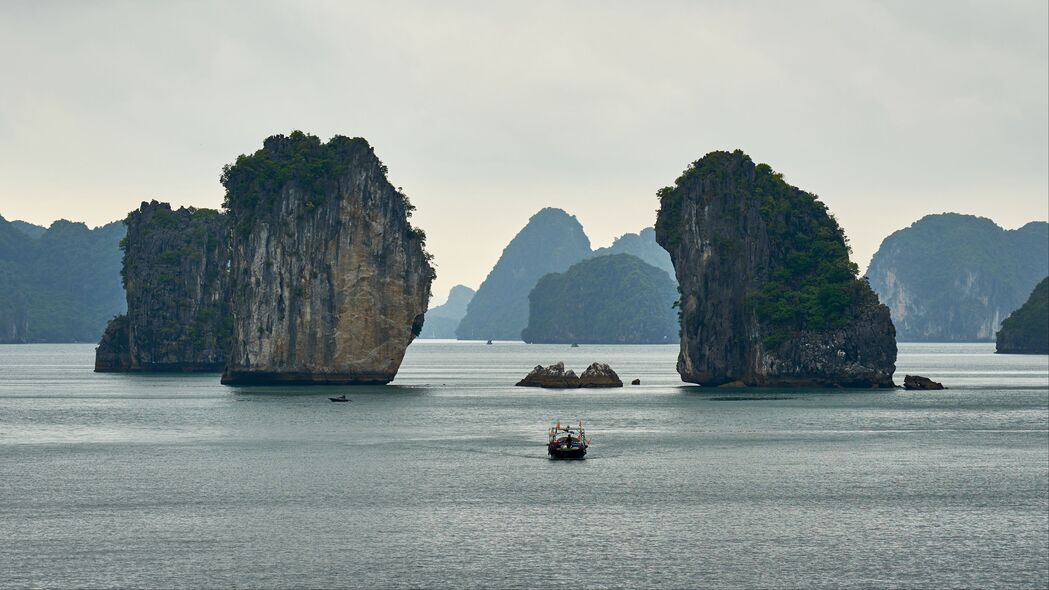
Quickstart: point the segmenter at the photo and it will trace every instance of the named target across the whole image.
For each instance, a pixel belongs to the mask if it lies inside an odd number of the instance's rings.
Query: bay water
[[[416,340],[393,384],[379,387],[224,387],[215,375],[94,374],[92,345],[0,345],[0,587],[310,587],[702,587],[821,588],[912,587],[1046,588],[1049,584],[1049,356],[993,355],[993,344],[901,344],[896,382],[907,372],[941,380],[951,389],[931,392],[702,388],[681,383],[674,369],[677,346],[561,346]],[[626,382],[639,377],[642,385],[610,390],[558,391],[513,387],[533,366],[562,360],[578,373],[592,361],[608,362]],[[551,461],[545,453],[546,430],[556,421],[585,424],[593,444],[585,461]],[[352,403],[334,404],[326,398],[345,393]]]

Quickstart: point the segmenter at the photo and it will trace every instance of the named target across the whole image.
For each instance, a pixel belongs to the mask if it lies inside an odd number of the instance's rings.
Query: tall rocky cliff
[[[522,333],[522,339],[529,343],[632,344],[678,343],[677,311],[673,307],[678,295],[676,285],[666,272],[629,254],[611,254],[585,260],[574,265],[562,273],[552,273],[542,277],[529,295],[530,307],[528,326]]]
[[[173,211],[169,204],[152,201],[131,212],[126,219],[127,235],[122,244],[124,252],[122,273],[127,296],[127,314],[111,319],[96,351],[95,370],[101,372],[141,371],[222,371],[229,350],[229,337],[227,220],[225,215],[210,209],[181,208]]]
[[[424,325],[419,337],[431,339],[455,339],[455,331],[466,312],[468,306],[476,292],[472,289],[463,285],[456,285],[450,290],[447,300],[444,304],[433,307],[426,312]]]
[[[866,282],[856,278],[857,268],[849,259],[844,233],[817,197],[789,185],[766,164],[757,165],[739,150],[732,152],[713,152],[693,163],[673,185],[659,191],[660,203],[656,228],[657,240],[672,256],[681,293],[681,346],[677,369],[684,381],[706,385],[891,387],[896,357],[895,332],[888,312]]]
[[[871,286],[890,309],[899,340],[944,342],[967,341],[992,341],[1003,320],[1024,302],[1036,284],[1049,273],[1049,223],[1032,222],[1016,230],[1005,230],[989,219],[952,213],[927,216],[887,237],[872,258],[867,271]]]
[[[996,352],[1004,354],[1049,354],[1049,276],[1037,285],[1024,305],[1012,313],[1002,324],[996,336]]]
[[[406,197],[388,182],[385,168],[365,139],[336,136],[326,143],[313,136],[294,131],[290,136],[276,135],[265,140],[262,150],[241,157],[222,174],[226,193],[225,205],[231,220],[231,302],[233,322],[232,351],[222,382],[229,384],[254,383],[387,383],[394,378],[410,342],[421,331],[434,273],[423,247],[425,235],[407,221],[413,209]]]
[[[542,276],[552,272],[561,272],[591,254],[590,243],[577,219],[558,208],[545,208],[536,213],[506,247],[497,263],[477,291],[456,331],[456,337],[461,340],[519,340],[523,329],[527,326],[529,309],[528,295]]]

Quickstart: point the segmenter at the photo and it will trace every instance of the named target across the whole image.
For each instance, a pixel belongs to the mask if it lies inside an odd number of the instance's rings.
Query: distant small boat
[[[571,346],[572,348],[576,348],[580,346],[576,343],[572,343]]]
[[[338,397],[329,397],[328,399],[332,402],[348,402],[353,401],[346,398],[345,394]]]
[[[566,426],[562,427],[559,420],[556,425],[549,430],[548,455],[553,459],[584,459],[590,442],[586,437],[585,431],[580,420],[577,427]]]

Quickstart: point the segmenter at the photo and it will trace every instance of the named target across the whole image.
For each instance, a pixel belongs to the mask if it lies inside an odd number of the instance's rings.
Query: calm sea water
[[[89,345],[0,346],[0,586],[17,587],[632,587],[1049,587],[1049,356],[994,356],[993,345],[901,345],[897,382],[910,371],[944,381],[952,389],[941,392],[870,391],[714,390],[682,385],[674,370],[676,346],[554,346],[416,341],[393,386],[353,388],[228,388],[214,376],[94,375]],[[557,392],[512,387],[533,365],[561,360],[578,371],[594,360],[610,363],[625,380],[640,377],[642,385],[618,390]],[[545,429],[556,420],[585,422],[594,441],[589,458],[581,462],[552,462],[545,457]],[[345,392],[354,402],[334,405],[325,398]]]

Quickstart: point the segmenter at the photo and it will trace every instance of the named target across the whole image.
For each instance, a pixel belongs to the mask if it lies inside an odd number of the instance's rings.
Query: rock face
[[[586,343],[633,344],[676,343],[678,339],[677,313],[673,306],[678,294],[676,286],[667,273],[629,254],[614,254],[588,259],[573,265],[563,273],[552,273],[542,277],[529,295],[529,323],[520,335],[527,343]]]
[[[850,262],[843,232],[816,197],[789,185],[767,165],[755,165],[747,155],[737,152],[713,152],[692,164],[675,183],[659,192],[660,206],[656,228],[657,239],[673,258],[681,293],[681,347],[677,367],[683,381],[713,386],[736,382],[750,386],[891,387],[896,355],[895,333],[888,312],[864,280],[856,279],[857,267]]]
[[[128,330],[128,317],[122,314],[112,319],[108,324],[99,344],[96,348],[94,372],[126,372],[130,371],[132,364],[130,352],[130,338]]]
[[[1024,305],[1010,315],[1003,323],[996,337],[996,352],[1004,354],[1049,354],[1049,276],[1037,285]]]
[[[131,212],[125,221],[128,233],[122,244],[124,252],[122,273],[127,295],[127,314],[111,320],[96,351],[95,371],[100,372],[146,371],[219,372],[225,364],[229,348],[229,336],[227,219],[225,215],[210,209],[181,208],[173,211],[169,204],[152,201]]]
[[[618,376],[607,364],[594,362],[579,376],[572,370],[566,370],[562,361],[557,363],[546,367],[538,365],[524,378],[514,385],[519,386],[565,389],[574,388],[594,388],[623,387],[622,382]]]
[[[429,309],[425,315],[425,323],[419,337],[425,338],[454,339],[457,326],[466,313],[467,307],[476,292],[472,289],[463,285],[455,285],[450,291],[446,303]]]
[[[538,365],[527,375],[520,381],[515,384],[517,386],[532,387],[555,388],[579,388],[579,379],[575,372],[571,370],[566,371],[563,362],[559,362],[546,367]]]
[[[946,388],[941,384],[943,383],[936,382],[926,377],[914,375],[906,375],[904,381],[904,388],[907,390],[942,390]]]
[[[499,260],[477,291],[456,331],[456,337],[461,340],[519,340],[523,329],[527,326],[529,310],[528,295],[542,276],[552,272],[560,272],[590,255],[590,242],[576,218],[559,209],[547,208],[536,213],[504,250]]]
[[[867,271],[871,286],[890,310],[899,341],[961,342],[993,340],[1002,320],[1022,305],[1037,283],[1049,273],[1049,223],[1032,222],[1016,230],[1005,230],[989,219],[952,213],[927,216],[887,237],[873,257]]]
[[[298,132],[267,138],[262,149],[226,168],[223,179],[231,225],[231,301],[233,324],[232,348],[223,384],[272,383],[380,384],[393,380],[410,342],[421,331],[434,273],[424,248],[425,234],[408,223],[413,208],[405,196],[388,182],[385,168],[365,139],[334,136],[327,144],[312,136]]]
[[[8,221],[0,216],[0,343],[95,342],[102,333],[109,319],[125,310],[125,298],[120,279],[121,253],[118,245],[125,232],[123,224],[115,222],[93,229],[82,224],[58,219],[48,229],[19,221]]]
[[[585,388],[622,387],[623,383],[613,369],[607,364],[594,362],[579,376],[580,386]]]

